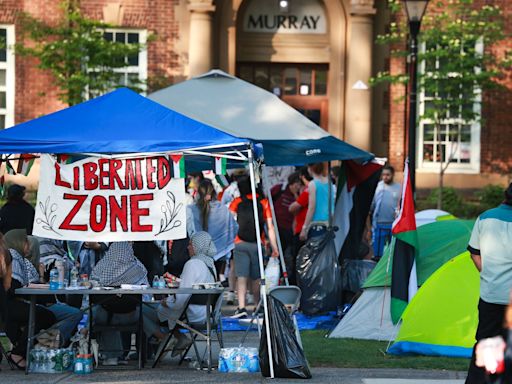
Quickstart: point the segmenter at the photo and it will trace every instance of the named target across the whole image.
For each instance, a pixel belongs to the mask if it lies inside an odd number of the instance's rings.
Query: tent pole
[[[331,173],[331,161],[329,161],[328,164],[328,216],[328,224],[329,228],[332,228],[333,222],[333,198],[332,193],[333,191]]]
[[[268,189],[267,195],[270,205],[274,227],[275,228],[276,238],[280,258],[281,266],[282,271],[286,286],[289,286],[288,274],[287,271],[284,257],[284,253],[282,247],[278,226],[276,214],[275,213],[274,204],[271,192],[271,186],[269,185],[268,174],[266,164],[263,167],[263,178]]]
[[[267,343],[267,348],[269,360],[270,372],[270,377],[274,379],[274,371],[272,347],[270,332],[269,315],[267,297],[265,276],[264,272],[263,255],[260,232],[258,208],[257,203],[256,194],[255,171],[254,173],[253,155],[252,148],[248,152],[249,167],[251,184],[251,188],[254,217],[255,221],[256,235],[259,264],[261,280],[260,279],[261,289],[260,296],[263,301],[264,315]]]

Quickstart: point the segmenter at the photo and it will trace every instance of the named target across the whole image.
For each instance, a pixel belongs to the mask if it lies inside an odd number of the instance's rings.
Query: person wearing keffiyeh
[[[163,340],[166,336],[165,331],[160,328],[160,321],[167,321],[169,329],[173,331],[174,336],[176,337],[173,356],[185,349],[191,343],[190,339],[176,329],[176,322],[182,315],[185,308],[187,309],[187,317],[191,323],[204,323],[206,320],[206,307],[201,305],[187,305],[191,295],[189,294],[178,294],[162,300],[160,304],[155,308],[143,307],[144,319],[144,329],[147,336],[152,336],[158,340]],[[217,279],[217,275],[214,262],[214,257],[217,252],[213,241],[211,237],[206,231],[197,232],[191,237],[189,247],[189,253],[191,257],[185,265],[181,275],[180,288],[192,288],[194,284],[203,283],[214,283]]]
[[[146,268],[134,255],[132,245],[128,242],[112,242],[104,256],[96,265],[93,269],[91,275],[91,279],[98,281],[101,286],[118,287],[122,284],[141,285],[141,284],[148,285],[147,274]],[[119,297],[113,296],[109,301],[104,304],[95,306],[93,312],[93,318],[96,324],[109,325],[128,325],[138,322],[137,304],[126,295]],[[103,365],[117,365],[120,357],[122,357],[122,341],[120,331],[109,331],[101,332],[100,343],[104,352],[105,359],[103,361]]]

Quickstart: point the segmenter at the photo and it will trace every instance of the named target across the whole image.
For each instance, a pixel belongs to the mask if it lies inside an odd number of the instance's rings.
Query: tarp
[[[150,100],[126,88],[122,88],[107,94],[74,106],[15,126],[11,128],[0,131],[0,153],[8,154],[21,153],[134,153],[167,152],[208,147],[229,147],[245,141],[185,116]]]
[[[475,336],[478,319],[477,307],[479,298],[479,274],[470,257],[469,252],[465,252],[449,261],[436,271],[424,284],[409,304],[402,317],[402,324],[394,343],[388,351],[392,354],[410,354],[437,355],[470,358],[475,340]]]
[[[420,248],[416,259],[417,265],[418,285],[421,286],[432,274],[435,271],[447,261],[466,250],[474,223],[474,220],[448,220],[446,221],[438,221],[419,227],[417,231]],[[390,286],[391,280],[391,271],[392,259],[388,248],[381,259],[364,284],[363,288],[383,286]]]
[[[149,98],[171,109],[237,137],[247,139],[263,145],[265,163],[270,166],[289,165],[300,165],[321,161],[353,159],[359,161],[371,160],[373,155],[340,140],[331,135],[273,94],[265,90],[219,70],[214,70],[189,80],[163,89],[149,95]]]

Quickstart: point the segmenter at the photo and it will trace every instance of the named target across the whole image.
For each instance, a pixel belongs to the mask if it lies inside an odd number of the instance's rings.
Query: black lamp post
[[[420,29],[422,19],[428,4],[429,0],[403,0],[409,25],[409,54],[409,80],[410,84],[409,95],[409,115],[408,138],[408,150],[410,178],[413,194],[415,194],[416,182],[415,176],[416,166],[416,125],[417,103],[417,68],[418,36]]]

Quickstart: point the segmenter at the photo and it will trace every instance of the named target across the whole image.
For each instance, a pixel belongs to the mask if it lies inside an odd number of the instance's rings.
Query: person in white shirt
[[[176,326],[176,322],[182,315],[191,296],[190,294],[178,294],[164,299],[154,308],[144,306],[144,329],[147,336],[152,337],[153,341],[160,342],[165,339],[169,331],[173,332],[174,337],[173,342],[174,343],[173,356],[178,355],[190,345],[191,341],[187,336],[179,332]],[[212,283],[218,280],[213,258],[217,252],[213,240],[207,232],[201,231],[196,233],[191,237],[188,249],[191,259],[187,261],[180,277],[180,288],[192,288],[194,284],[201,283]],[[206,307],[201,305],[189,305],[187,311],[187,317],[191,323],[202,323],[206,321]],[[168,325],[168,329],[163,329],[159,323],[167,320]]]

